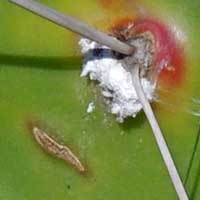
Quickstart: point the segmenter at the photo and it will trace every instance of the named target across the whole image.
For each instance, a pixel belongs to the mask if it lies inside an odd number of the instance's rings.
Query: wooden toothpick
[[[83,22],[79,20],[63,14],[54,9],[50,8],[35,1],[31,0],[8,0],[11,2],[42,17],[54,23],[72,31],[82,36],[97,42],[101,44],[109,47],[113,50],[126,55],[131,55],[134,51],[134,47],[120,41],[108,35],[97,30]]]
[[[140,82],[139,73],[139,66],[135,66],[132,70],[133,81],[134,87],[138,96],[143,107],[143,109],[149,122],[151,127],[158,146],[165,164],[167,168],[169,174],[178,196],[180,200],[189,200],[188,196],[182,182],[171,155],[164,137],[157,121],[150,104],[145,95],[143,91],[143,89]]]

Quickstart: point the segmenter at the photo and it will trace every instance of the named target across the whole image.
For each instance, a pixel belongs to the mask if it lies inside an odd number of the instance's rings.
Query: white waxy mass
[[[132,76],[130,68],[135,66],[133,63],[137,64],[141,64],[141,61],[144,68],[141,77],[141,84],[146,96],[149,101],[153,101],[155,92],[156,84],[152,84],[145,76],[149,66],[149,60],[144,57],[144,53],[148,58],[152,55],[146,55],[147,51],[149,48],[147,44],[141,45],[141,38],[137,38],[134,42],[134,46],[140,45],[140,47],[135,53],[133,57],[127,57],[114,52],[110,49],[95,42],[87,39],[81,39],[79,43],[81,47],[81,51],[84,56],[83,68],[81,76],[89,76],[90,80],[97,80],[102,90],[102,94],[105,98],[106,102],[108,105],[109,111],[117,116],[117,121],[123,122],[125,118],[130,117],[130,116],[135,117],[140,110],[141,112],[142,106],[136,93],[132,80]]]

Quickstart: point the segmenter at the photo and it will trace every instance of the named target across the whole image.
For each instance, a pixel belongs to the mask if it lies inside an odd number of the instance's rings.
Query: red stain
[[[166,85],[166,86],[175,87],[179,86],[183,83],[185,75],[185,64],[184,53],[183,49],[176,39],[173,32],[165,25],[157,20],[148,18],[143,19],[125,18],[120,20],[112,26],[112,31],[113,35],[121,39],[118,35],[122,35],[124,37],[124,31],[131,23],[133,26],[129,31],[129,36],[125,35],[125,39],[129,39],[130,37],[135,35],[140,34],[147,32],[151,33],[154,39],[155,51],[153,61],[153,65],[155,72],[159,74],[158,79]]]
[[[101,6],[105,9],[109,9],[113,8],[118,4],[118,0],[98,0]]]
[[[130,16],[129,16],[125,17],[126,18],[116,20],[110,28],[110,30],[109,30],[112,34],[113,35],[118,38],[122,40],[127,40],[129,35],[127,31],[126,32],[127,28],[127,27],[135,25],[134,24],[134,18]]]

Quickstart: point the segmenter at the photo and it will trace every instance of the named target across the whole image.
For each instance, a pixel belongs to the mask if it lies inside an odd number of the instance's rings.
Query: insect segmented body
[[[80,161],[77,156],[75,156],[73,152],[66,146],[60,144],[52,138],[45,132],[39,128],[37,127],[33,127],[33,133],[34,137],[38,143],[44,150],[53,155],[59,158],[64,160],[69,163],[77,169],[78,171],[83,172],[86,170]]]

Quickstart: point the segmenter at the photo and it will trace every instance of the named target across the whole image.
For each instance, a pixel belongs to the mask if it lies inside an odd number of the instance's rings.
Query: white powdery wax
[[[139,111],[141,111],[142,107],[135,90],[132,80],[132,76],[129,70],[130,68],[124,60],[125,59],[117,59],[116,54],[112,50],[93,41],[86,39],[81,39],[79,43],[81,47],[81,51],[84,56],[84,62],[82,71],[81,76],[88,76],[92,80],[97,80],[102,90],[102,94],[105,98],[111,113],[117,115],[117,121],[123,122],[125,118],[130,116],[135,117]],[[155,89],[156,85],[150,83],[145,77],[141,77],[141,82],[144,92],[148,100],[152,101],[154,98]]]
[[[92,113],[94,111],[95,107],[95,106],[94,102],[91,102],[88,104],[87,113]]]

